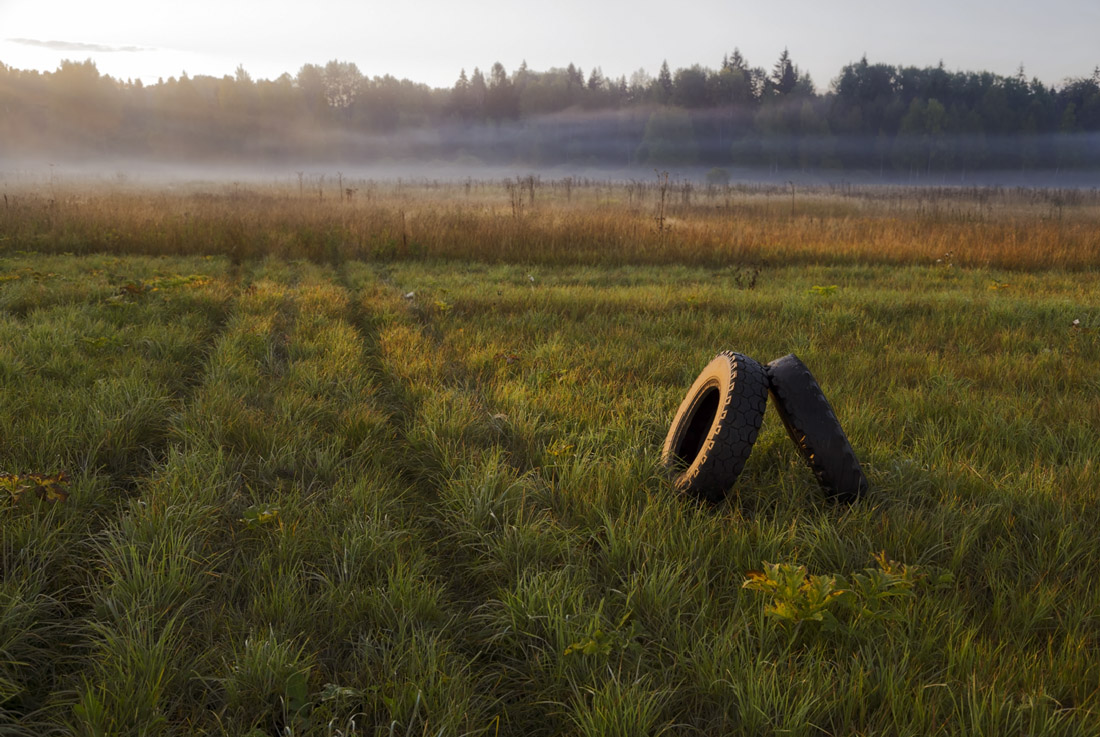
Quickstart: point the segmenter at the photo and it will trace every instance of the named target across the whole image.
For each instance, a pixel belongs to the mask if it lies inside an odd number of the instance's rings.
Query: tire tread
[[[857,458],[831,406],[808,368],[793,353],[766,364],[765,370],[776,409],[790,436],[821,486],[831,498],[852,503],[868,491],[868,483]]]

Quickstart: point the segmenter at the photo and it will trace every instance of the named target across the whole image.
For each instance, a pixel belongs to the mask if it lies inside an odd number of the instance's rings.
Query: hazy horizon
[[[421,3],[413,9],[326,0],[307,8],[197,2],[162,9],[153,17],[132,1],[45,10],[24,0],[0,0],[0,167],[98,164],[103,170],[199,164],[296,170],[320,168],[449,172],[443,176],[484,176],[483,172],[559,172],[630,178],[665,168],[698,179],[713,169],[715,178],[811,182],[860,181],[947,184],[1051,181],[1076,186],[1100,169],[1100,52],[1090,32],[1100,25],[1100,11],[1077,0],[1059,0],[1039,13],[1016,4],[951,6],[940,0],[916,10],[867,11],[857,0],[845,0],[827,9],[791,2],[780,21],[745,3],[702,0],[673,9],[616,1],[587,9],[576,2],[515,12],[495,1],[474,7]],[[126,84],[161,62],[169,63],[164,84]],[[27,72],[65,59],[54,73]],[[1056,28],[1057,42],[1040,32]]]

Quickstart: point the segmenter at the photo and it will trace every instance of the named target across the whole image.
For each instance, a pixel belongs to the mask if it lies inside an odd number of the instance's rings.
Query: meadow
[[[856,189],[550,181],[376,183],[326,180],[168,186],[7,182],[0,226],[0,734],[477,735],[1092,735],[1100,733],[1100,400],[1100,195],[1096,191]],[[793,351],[810,367],[833,404],[872,486],[867,497],[850,506],[826,501],[771,408],[745,471],[723,504],[706,506],[675,494],[659,459],[669,420],[699,370],[724,348],[767,361]]]

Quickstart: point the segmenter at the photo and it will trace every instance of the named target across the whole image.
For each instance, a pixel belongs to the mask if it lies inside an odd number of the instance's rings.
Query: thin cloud
[[[101,52],[138,52],[150,50],[146,48],[137,46],[112,46],[100,44],[54,40],[46,41],[23,38],[8,38],[8,42],[60,51]]]

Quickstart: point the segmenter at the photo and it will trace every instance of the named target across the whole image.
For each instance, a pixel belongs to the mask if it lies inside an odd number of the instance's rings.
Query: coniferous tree
[[[592,67],[587,84],[587,89],[592,92],[596,92],[604,89],[606,85],[606,81],[603,75],[600,67]]]
[[[508,119],[512,119],[518,116],[518,103],[513,85],[504,67],[500,62],[495,62],[491,69],[489,85],[486,94],[485,110],[488,117],[497,122]]]
[[[464,68],[463,68],[451,91],[448,108],[451,114],[463,120],[468,120],[472,115],[472,100],[470,84]]]
[[[773,68],[770,78],[771,89],[776,95],[787,95],[794,91],[798,81],[798,75],[790,57],[788,49],[785,47],[781,55]]]
[[[583,70],[577,67],[571,62],[566,69],[567,79],[567,83],[570,88],[579,87],[583,87],[585,82],[583,72]]]
[[[485,78],[483,74],[478,67],[475,67],[470,79],[470,103],[471,119],[480,120],[484,119],[486,100],[488,90]]]
[[[1022,67],[1010,76],[949,70],[944,64],[923,68],[873,64],[864,57],[842,68],[826,94],[819,94],[785,49],[771,71],[749,66],[736,48],[714,70],[699,65],[672,70],[666,62],[655,80],[642,71],[610,82],[597,65],[586,78],[577,66],[532,73],[524,63],[512,76],[497,62],[487,77],[477,69],[470,80],[463,70],[452,88],[435,89],[387,75],[366,79],[352,63],[305,64],[293,78],[289,73],[274,80],[256,80],[241,66],[222,77],[182,75],[148,85],[101,76],[93,62],[63,62],[55,72],[20,71],[0,64],[0,154],[59,157],[98,154],[150,155],[165,158],[248,157],[271,150],[296,158],[369,156],[373,150],[357,132],[447,128],[447,119],[502,121],[522,117],[535,142],[519,143],[503,155],[547,161],[622,162],[645,142],[664,161],[697,157],[701,164],[766,163],[775,168],[833,166],[854,170],[883,171],[890,164],[919,175],[980,169],[1080,169],[1100,165],[1092,134],[1100,130],[1100,68],[1051,88],[1028,76]],[[432,156],[465,149],[483,159],[500,141],[455,128],[438,136],[413,136],[409,140],[435,140]],[[621,116],[545,122],[538,118],[575,106],[595,111],[636,107],[637,113]],[[681,158],[674,140],[690,131],[695,153]],[[668,105],[683,116],[651,118],[653,102]],[[839,146],[840,141],[869,142],[865,145]],[[414,155],[402,149],[387,156]]]
[[[668,65],[667,60],[663,60],[657,77],[653,84],[653,94],[655,101],[661,104],[666,104],[671,100],[674,86],[672,75]]]

